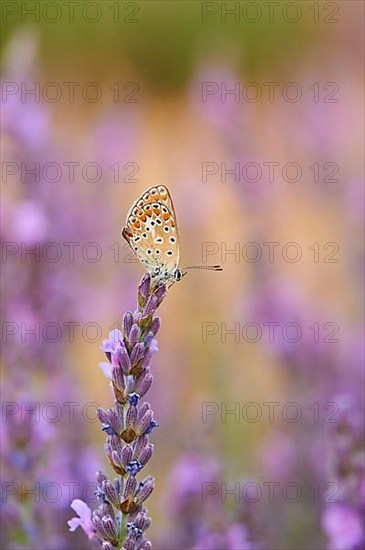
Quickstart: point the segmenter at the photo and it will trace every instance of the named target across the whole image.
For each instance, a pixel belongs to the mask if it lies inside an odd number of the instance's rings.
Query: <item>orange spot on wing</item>
[[[133,225],[134,225],[135,228],[138,229],[140,228],[140,222],[137,220],[136,220]]]
[[[169,213],[166,213],[162,215],[163,220],[167,221],[168,220],[170,216]]]
[[[160,215],[161,211],[159,208],[154,208],[153,210],[156,215]]]
[[[140,215],[139,214],[139,218],[142,222],[146,222],[146,220],[147,218],[145,213],[144,213]]]

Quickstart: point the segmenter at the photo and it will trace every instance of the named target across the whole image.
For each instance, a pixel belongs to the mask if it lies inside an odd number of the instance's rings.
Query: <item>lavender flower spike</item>
[[[90,540],[98,543],[103,550],[129,550],[152,549],[151,542],[143,536],[151,522],[144,504],[154,489],[154,479],[150,476],[143,480],[138,479],[141,471],[153,455],[154,446],[149,441],[149,434],[158,424],[149,403],[140,401],[151,387],[153,378],[150,372],[150,363],[152,355],[157,349],[155,336],[160,326],[160,320],[154,316],[156,310],[166,295],[166,287],[162,285],[152,287],[149,274],[145,274],[138,288],[138,306],[134,314],[127,312],[122,319],[123,332],[114,330],[104,342],[102,347],[111,366],[111,370],[103,369],[111,379],[115,399],[114,406],[106,410],[98,408],[98,416],[102,429],[107,435],[105,450],[108,460],[117,476],[112,482],[100,471],[97,475],[98,487],[96,493],[100,506],[92,513],[85,503],[79,500],[73,502],[72,506],[80,517],[69,521],[70,530],[74,530],[80,525]]]

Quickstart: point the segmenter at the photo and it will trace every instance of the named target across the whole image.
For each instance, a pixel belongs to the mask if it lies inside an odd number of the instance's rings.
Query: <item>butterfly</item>
[[[176,215],[171,195],[165,186],[160,185],[152,187],[145,191],[139,199],[134,202],[127,216],[126,225],[122,230],[122,236],[127,242],[140,261],[146,268],[156,283],[165,283],[169,286],[175,282],[181,280],[186,273],[186,269],[207,269],[217,271],[223,270],[220,266],[189,266],[183,269],[179,268],[180,251]]]

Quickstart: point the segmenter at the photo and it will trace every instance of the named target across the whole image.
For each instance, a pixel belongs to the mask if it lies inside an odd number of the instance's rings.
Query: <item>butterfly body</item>
[[[179,246],[176,217],[171,197],[166,187],[161,185],[149,188],[132,206],[127,217],[126,226],[122,231],[122,235],[127,241],[134,252],[156,282],[169,282],[180,280],[183,274],[178,265],[179,261]]]
[[[150,274],[156,283],[167,283],[169,287],[173,282],[181,280],[185,273],[179,266],[179,242],[175,210],[169,191],[165,186],[159,185],[147,189],[138,200],[134,202],[127,216],[126,225],[122,231],[122,235],[138,258]]]

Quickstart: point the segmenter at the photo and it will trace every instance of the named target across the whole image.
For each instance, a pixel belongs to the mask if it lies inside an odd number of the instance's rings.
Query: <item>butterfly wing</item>
[[[175,214],[171,198],[167,188],[163,186],[160,186],[151,188],[143,194],[141,198],[134,203],[128,215],[126,225],[121,234],[127,241],[138,258],[146,267],[148,271],[152,272],[156,269],[163,271],[167,271],[174,270],[179,262],[179,247]]]

